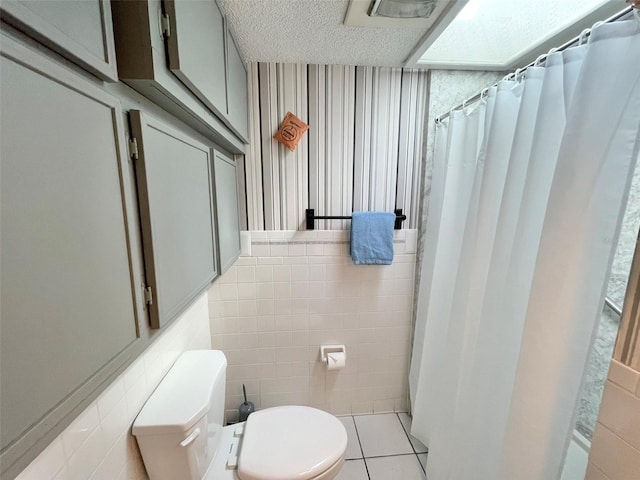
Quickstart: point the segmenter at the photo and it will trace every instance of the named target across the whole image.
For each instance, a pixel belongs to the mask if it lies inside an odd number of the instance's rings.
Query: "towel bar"
[[[315,220],[320,219],[351,219],[351,216],[317,216],[314,209],[305,209],[306,217],[306,230],[314,230],[315,228],[314,224]],[[396,214],[396,218],[394,226],[394,229],[398,230],[401,229],[403,220],[406,220],[406,215],[402,214],[402,209],[395,209],[394,212]]]

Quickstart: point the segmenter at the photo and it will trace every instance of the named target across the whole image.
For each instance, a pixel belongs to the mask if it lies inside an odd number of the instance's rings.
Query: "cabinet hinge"
[[[150,286],[146,286],[144,289],[144,296],[145,304],[148,305],[152,305],[153,303],[153,297],[152,290]]]
[[[130,157],[135,160],[137,160],[139,154],[138,149],[137,138],[133,137],[129,139],[129,149]]]
[[[171,34],[170,20],[169,16],[165,13],[164,13],[162,14],[161,15],[161,24],[162,32],[165,37],[165,38],[169,38]]]

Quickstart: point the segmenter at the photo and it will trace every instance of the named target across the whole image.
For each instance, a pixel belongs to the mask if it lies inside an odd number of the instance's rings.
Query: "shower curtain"
[[[454,112],[436,126],[433,181],[427,221],[410,378],[413,419],[411,433],[430,448],[426,474],[430,480],[547,480],[559,478],[572,429],[584,368],[605,295],[605,285],[640,144],[640,17],[593,27],[588,44],[549,54],[543,66],[534,66],[489,89],[478,103]]]

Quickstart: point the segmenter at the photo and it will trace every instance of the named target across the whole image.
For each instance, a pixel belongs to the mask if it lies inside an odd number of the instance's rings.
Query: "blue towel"
[[[393,259],[393,233],[396,216],[394,213],[384,212],[353,212],[351,226],[351,255],[354,263],[358,265],[373,265],[377,264],[390,265]]]

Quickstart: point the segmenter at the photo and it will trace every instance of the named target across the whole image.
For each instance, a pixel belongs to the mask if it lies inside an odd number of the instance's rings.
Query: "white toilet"
[[[181,355],[143,407],[133,425],[133,433],[137,439],[150,480],[333,480],[342,468],[347,442],[346,430],[340,421],[331,414],[314,408],[301,406],[287,406],[264,409],[251,414],[246,422],[223,427],[226,371],[227,361],[222,351],[188,351]]]

